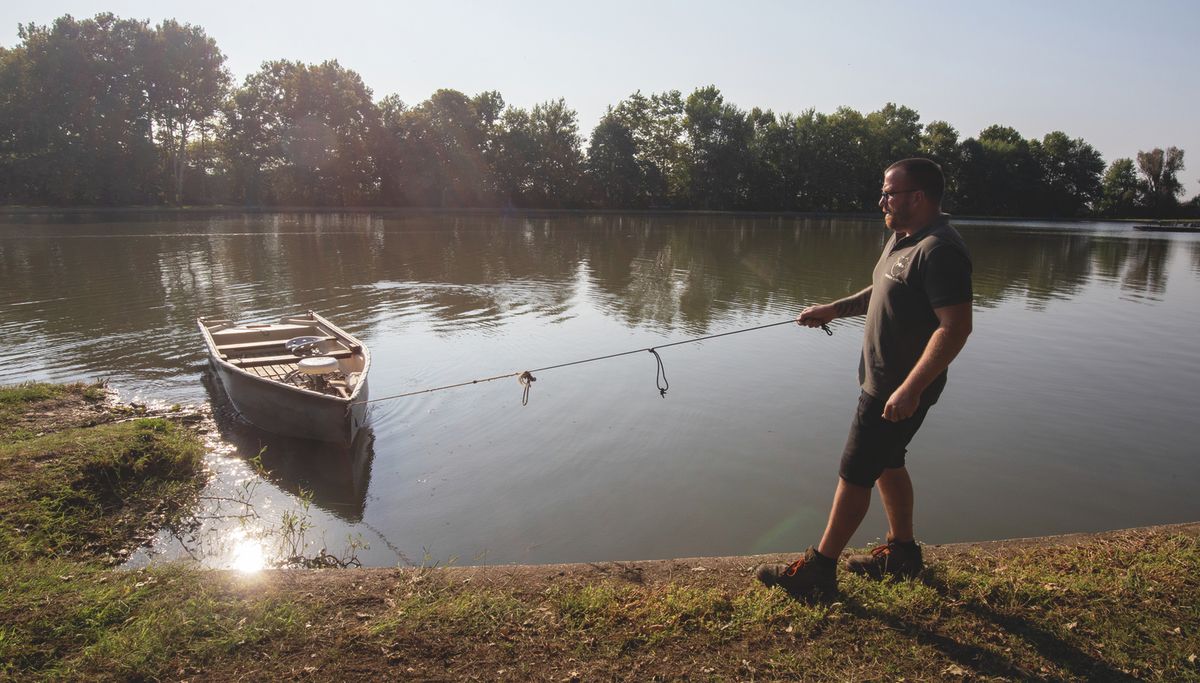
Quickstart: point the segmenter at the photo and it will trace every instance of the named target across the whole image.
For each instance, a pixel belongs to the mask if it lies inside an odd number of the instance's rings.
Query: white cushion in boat
[[[299,370],[303,373],[309,375],[322,375],[332,373],[338,371],[338,361],[330,357],[306,357],[298,361]]]

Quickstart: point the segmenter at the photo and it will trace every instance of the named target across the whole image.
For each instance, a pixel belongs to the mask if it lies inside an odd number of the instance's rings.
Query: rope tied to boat
[[[373,403],[430,393],[503,379],[516,377],[523,388],[522,395],[522,406],[528,406],[531,384],[538,379],[532,374],[545,371],[620,357],[647,351],[656,357],[656,387],[663,399],[669,387],[664,365],[658,350],[674,346],[694,343],[789,324],[795,324],[797,319],[793,319],[668,343],[652,347],[643,348],[573,361],[534,369],[477,379],[355,402],[352,403]],[[829,337],[834,333],[826,323],[819,326]]]

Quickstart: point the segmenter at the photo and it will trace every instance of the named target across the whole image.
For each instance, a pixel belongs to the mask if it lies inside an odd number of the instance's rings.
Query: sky
[[[222,49],[237,83],[267,60],[282,58],[314,63],[332,59],[359,73],[378,99],[394,93],[409,105],[419,103],[441,87],[473,93],[498,89],[508,104],[523,107],[561,97],[577,112],[585,139],[608,107],[634,92],[689,91],[712,84],[737,107],[771,109],[778,113],[829,112],[846,105],[867,114],[891,101],[917,110],[923,123],[945,119],[966,139],[992,124],[1009,125],[1030,139],[1058,129],[1093,144],[1108,162],[1145,150],[1175,146],[1185,150],[1184,199],[1200,193],[1200,56],[1194,41],[1200,22],[1200,3],[1194,0],[1130,2],[1055,0],[864,2],[731,2],[654,0],[461,2],[214,0],[5,0],[0,5],[0,46],[17,45],[19,23],[48,24],[66,13],[82,19],[105,11],[154,23],[170,18],[203,27]]]

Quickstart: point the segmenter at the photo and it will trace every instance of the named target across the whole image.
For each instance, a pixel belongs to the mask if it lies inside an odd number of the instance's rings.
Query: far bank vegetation
[[[875,209],[882,169],[898,158],[923,155],[943,164],[950,182],[946,209],[959,214],[1011,216],[1179,216],[1200,214],[1200,195],[1181,205],[1183,150],[1154,148],[1107,164],[1091,144],[1058,130],[1028,140],[1013,128],[997,123],[968,138],[947,121],[923,122],[915,109],[891,103],[865,114],[845,106],[831,112],[780,113],[730,104],[716,86],[631,95],[611,106],[585,140],[575,113],[561,97],[525,108],[508,105],[496,90],[470,95],[443,88],[417,104],[390,95],[377,99],[358,74],[335,61],[313,64],[282,60],[268,61],[237,85],[216,42],[201,27],[166,19],[157,25],[102,13],[91,19],[59,18],[51,26],[22,25],[18,45],[0,49],[0,204],[55,206],[209,205],[338,207],[547,208],[853,212]]]

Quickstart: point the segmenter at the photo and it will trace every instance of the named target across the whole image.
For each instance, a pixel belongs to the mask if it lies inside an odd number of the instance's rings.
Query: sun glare
[[[262,570],[266,565],[266,556],[260,543],[255,538],[249,538],[243,533],[239,532],[234,540],[231,565],[233,569],[245,573],[253,573]]]

